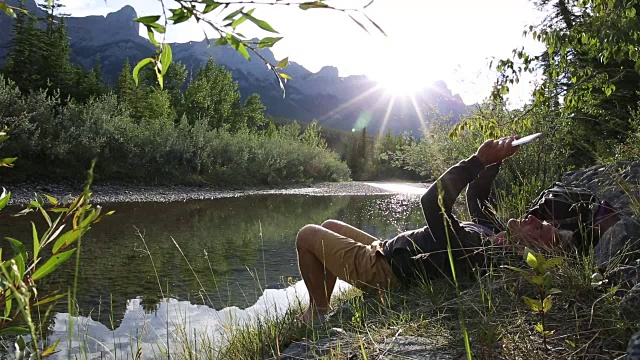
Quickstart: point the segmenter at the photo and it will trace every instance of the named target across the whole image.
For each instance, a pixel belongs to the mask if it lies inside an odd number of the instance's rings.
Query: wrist
[[[490,165],[490,160],[486,158],[483,154],[479,153],[477,153],[474,155],[485,167],[489,165]]]

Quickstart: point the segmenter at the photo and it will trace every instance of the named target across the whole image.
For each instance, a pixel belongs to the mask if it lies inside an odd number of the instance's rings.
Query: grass
[[[542,336],[533,331],[533,326],[539,319],[522,302],[521,295],[532,296],[534,289],[516,273],[495,267],[482,276],[460,279],[460,293],[456,294],[455,288],[443,280],[426,282],[415,288],[381,295],[357,294],[338,303],[338,311],[324,324],[311,330],[302,328],[294,321],[291,313],[282,319],[248,325],[230,334],[229,358],[276,358],[287,344],[304,337],[314,339],[328,336],[332,327],[338,327],[352,334],[355,340],[350,343],[351,347],[342,349],[343,354],[358,354],[358,358],[376,358],[389,350],[388,344],[399,336],[417,336],[429,339],[434,354],[448,354],[457,358],[465,355],[464,338],[465,328],[470,339],[472,357],[482,359],[505,358],[513,359],[580,358],[613,358],[624,356],[627,342],[638,326],[622,319],[619,313],[619,299],[612,290],[593,288],[589,275],[581,261],[568,259],[565,265],[555,273],[553,282],[564,291],[554,297],[554,306],[547,316],[547,327],[555,333],[548,338],[548,347],[542,346]],[[459,320],[459,303],[463,304],[464,329]]]

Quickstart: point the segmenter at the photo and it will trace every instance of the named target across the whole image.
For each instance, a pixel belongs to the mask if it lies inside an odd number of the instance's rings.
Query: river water
[[[115,214],[96,225],[83,238],[77,297],[79,316],[70,317],[66,301],[59,302],[50,321],[48,337],[51,342],[61,338],[55,358],[67,358],[69,352],[91,358],[130,358],[132,344],[143,349],[144,357],[157,357],[181,337],[178,330],[187,330],[189,339],[207,337],[219,342],[224,338],[225,329],[258,316],[276,316],[298,301],[307,301],[307,294],[298,272],[294,242],[298,229],[308,223],[320,224],[327,219],[343,220],[380,238],[389,238],[402,231],[424,225],[418,196],[425,190],[404,186],[396,187],[382,184],[377,186],[398,190],[396,194],[371,196],[357,195],[342,196],[274,194],[170,203],[138,203],[102,204],[106,210],[115,210]],[[10,236],[26,241],[31,238],[30,221],[38,218],[12,218],[4,210],[0,220],[3,236]],[[74,262],[70,261],[41,283],[39,290],[45,294],[59,289],[66,290],[73,282]],[[347,284],[339,283],[336,291],[347,288]],[[69,335],[69,321],[73,324],[71,341]],[[38,227],[43,229],[44,225],[36,220]]]

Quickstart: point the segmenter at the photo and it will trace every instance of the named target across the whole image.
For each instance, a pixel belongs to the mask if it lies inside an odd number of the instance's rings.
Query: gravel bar
[[[428,187],[429,183],[415,183],[363,182],[353,181],[351,182],[328,182],[300,185],[293,185],[281,187],[261,187],[240,189],[223,189],[214,187],[174,185],[168,186],[151,186],[104,184],[93,185],[91,188],[92,192],[92,203],[155,202],[168,202],[237,197],[250,195],[269,194],[333,195],[373,195],[405,193],[406,187],[419,191]],[[14,184],[3,186],[12,193],[10,204],[15,205],[26,204],[35,198],[35,194],[52,196],[63,202],[67,202],[82,191],[82,185],[73,186],[66,184]],[[389,189],[390,184],[402,186],[397,190]]]

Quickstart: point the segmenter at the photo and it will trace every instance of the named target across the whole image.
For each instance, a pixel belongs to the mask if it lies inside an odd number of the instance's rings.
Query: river
[[[179,339],[179,330],[187,329],[188,337],[207,337],[218,343],[222,342],[228,326],[249,320],[256,316],[276,316],[298,301],[306,302],[307,294],[298,272],[294,242],[297,230],[307,223],[320,223],[329,218],[342,220],[381,238],[389,238],[401,231],[422,226],[424,221],[419,206],[419,196],[425,189],[409,185],[375,184],[380,188],[395,192],[387,195],[259,194],[228,198],[174,202],[106,203],[103,207],[116,213],[91,229],[83,239],[77,296],[78,316],[70,317],[67,302],[61,301],[55,306],[48,333],[49,341],[61,340],[54,358],[66,359],[69,352],[92,358],[121,358],[135,344],[142,348],[146,358],[158,356]],[[44,229],[44,224],[35,217],[14,218],[7,215],[14,209],[7,209],[0,218],[3,235],[26,240],[32,236],[29,221],[35,220],[39,229]],[[73,282],[74,262],[70,261],[38,285],[42,293],[68,288]],[[70,320],[73,324],[72,341],[68,337]],[[347,288],[347,283],[339,283],[336,291]]]

